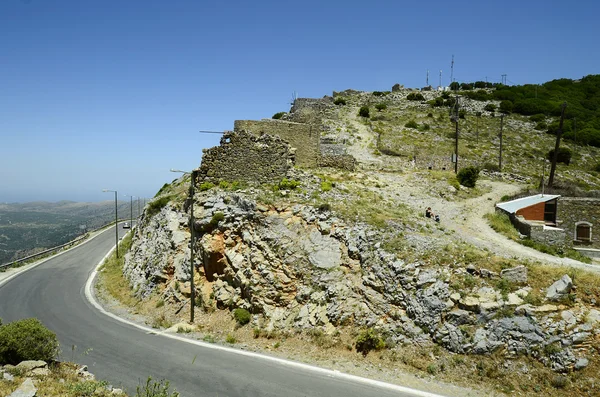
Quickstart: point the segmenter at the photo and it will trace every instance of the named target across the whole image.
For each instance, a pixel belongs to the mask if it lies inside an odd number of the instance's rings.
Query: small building
[[[500,209],[509,215],[520,216],[525,220],[532,221],[544,222],[544,224],[551,226],[556,226],[557,222],[557,204],[559,195],[538,194],[536,195],[525,197],[502,203],[497,204],[496,207]]]
[[[520,233],[527,236],[533,240],[548,245],[564,246],[566,241],[565,236],[565,231],[561,228],[557,228],[557,216],[559,195],[538,194],[536,195],[525,197],[502,203],[496,204],[496,211],[507,214],[514,226],[518,229]]]

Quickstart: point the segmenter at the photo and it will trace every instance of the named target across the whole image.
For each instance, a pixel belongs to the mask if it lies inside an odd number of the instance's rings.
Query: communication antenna
[[[296,91],[293,91],[291,100],[290,104],[293,106],[294,105],[296,100],[298,97],[298,95]]]
[[[454,81],[453,76],[454,60],[454,55],[452,55],[451,68],[451,74],[450,83],[452,83]]]
[[[440,70],[439,75],[439,86],[441,89],[442,85],[442,70]]]
[[[501,76],[502,80],[501,80],[503,85],[506,85],[506,80],[507,74],[502,74]]]
[[[427,88],[429,85],[429,70],[427,70],[426,85]]]

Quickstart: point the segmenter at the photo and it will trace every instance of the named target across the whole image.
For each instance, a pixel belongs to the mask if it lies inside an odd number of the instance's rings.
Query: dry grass
[[[78,365],[71,363],[54,363],[48,366],[51,372],[50,376],[44,377],[39,377],[36,386],[38,389],[37,396],[58,397],[73,397],[90,396],[105,397],[112,396],[111,392],[105,389],[107,382],[84,380],[77,375]],[[15,378],[12,382],[6,381],[0,381],[0,396],[8,396],[18,388],[23,382],[27,376],[24,373],[14,372]]]

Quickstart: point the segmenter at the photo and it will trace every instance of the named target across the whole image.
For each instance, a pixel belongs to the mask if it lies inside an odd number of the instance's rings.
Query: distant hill
[[[95,203],[66,201],[54,202],[37,202],[0,204],[0,263],[6,263],[24,257],[51,247],[63,244],[90,230],[106,224],[114,219],[114,200]],[[121,219],[130,217],[130,202],[123,201],[118,204],[118,214]],[[133,216],[137,217],[138,205],[137,200],[133,205]]]

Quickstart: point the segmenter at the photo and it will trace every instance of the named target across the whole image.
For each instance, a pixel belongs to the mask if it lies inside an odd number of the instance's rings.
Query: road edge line
[[[406,393],[411,393],[415,396],[420,397],[446,397],[441,395],[423,391],[411,388],[349,374],[336,370],[332,370],[298,362],[266,355],[259,353],[242,350],[186,338],[176,335],[160,332],[153,328],[147,327],[121,317],[104,309],[96,299],[93,289],[99,269],[115,248],[114,246],[98,264],[89,276],[85,286],[85,297],[99,312],[115,320],[144,331],[148,334],[153,334],[159,337],[164,337],[210,349],[225,351],[229,353],[270,361],[290,367],[303,369],[309,371],[320,373],[330,377],[352,381],[372,386],[396,391]]]

